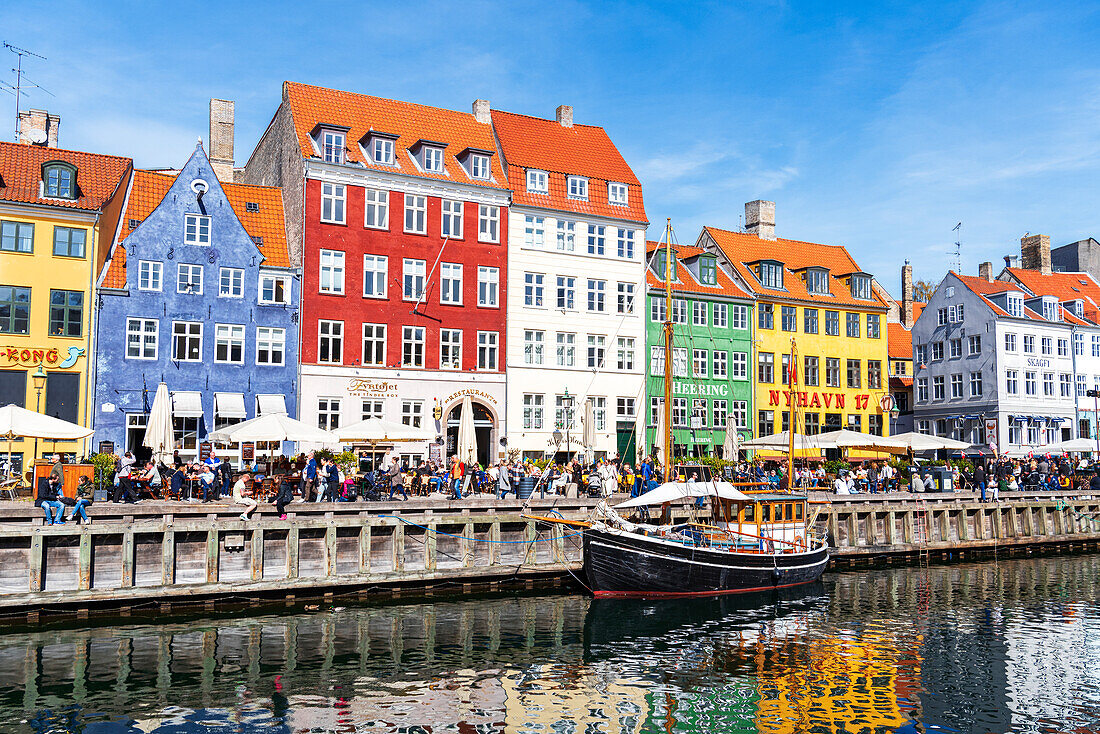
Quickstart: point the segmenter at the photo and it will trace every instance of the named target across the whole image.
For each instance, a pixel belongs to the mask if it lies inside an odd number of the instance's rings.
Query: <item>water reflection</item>
[[[827,575],[820,585],[774,595],[655,602],[546,596],[336,609],[315,613],[11,634],[0,637],[0,730],[42,732],[463,732],[817,732],[1095,732],[1100,728],[1100,631],[1095,624],[1100,556],[1016,560],[992,564]]]

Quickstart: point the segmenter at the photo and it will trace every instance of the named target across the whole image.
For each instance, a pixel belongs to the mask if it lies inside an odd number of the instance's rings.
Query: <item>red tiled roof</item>
[[[23,144],[0,142],[0,201],[20,202],[87,210],[99,210],[114,194],[122,184],[133,163],[131,159],[114,156]],[[65,161],[77,168],[76,181],[78,199],[66,200],[41,197],[42,165],[52,161]]]
[[[602,127],[575,124],[571,127],[564,127],[556,121],[494,110],[491,114],[495,131],[508,166],[508,180],[511,186],[515,205],[568,211],[584,215],[598,215],[616,219],[647,223],[641,184],[623,157]],[[526,186],[526,169],[536,169],[548,172],[548,194],[528,193]],[[588,201],[571,199],[567,195],[567,175],[588,177]],[[608,182],[628,184],[628,206],[611,205],[608,201]]]
[[[765,240],[753,234],[728,231],[706,226],[704,230],[723,251],[752,290],[759,295],[808,301],[839,306],[857,306],[865,308],[887,308],[886,302],[872,289],[872,300],[853,299],[847,286],[839,276],[862,271],[843,246],[812,243],[787,239]],[[747,264],[761,260],[773,260],[783,263],[785,268],[784,283],[786,290],[769,289],[760,285],[755,273]],[[813,294],[808,292],[802,279],[795,272],[809,267],[823,267],[829,269],[831,295]]]
[[[728,274],[719,266],[717,270],[718,286],[709,286],[699,283],[687,268],[681,267],[677,268],[677,278],[673,285],[673,292],[686,292],[728,296],[748,299],[752,297],[738,286]],[[658,277],[648,265],[654,251],[665,246],[661,243],[647,240],[647,266],[646,273],[648,286],[664,290],[665,282],[662,277]],[[674,245],[677,260],[683,260],[704,253],[704,249],[694,246]]]
[[[913,377],[909,376],[891,376],[889,379],[889,384],[891,389],[896,388],[911,388],[913,383]]]
[[[405,175],[506,189],[507,185],[490,124],[477,122],[472,114],[286,81],[284,86],[303,158],[320,159],[314,147],[311,136],[317,125],[330,125],[349,128],[346,134],[346,161],[374,170],[401,173]],[[397,166],[377,165],[363,154],[358,142],[370,131],[399,136],[394,146]],[[444,159],[445,173],[427,173],[418,168],[409,150],[422,139],[446,144]],[[491,162],[491,181],[471,178],[455,156],[468,148],[473,148],[494,153]]]
[[[891,322],[887,324],[888,338],[888,357],[892,360],[906,360],[911,361],[913,357],[912,352],[912,340],[911,331],[905,328],[903,324]]]
[[[1083,301],[1085,319],[1095,323],[1100,322],[1100,284],[1088,272],[1056,272],[1046,275],[1038,271],[1019,268],[1006,268],[1007,272],[1019,281],[1027,290],[1036,295],[1055,296],[1061,303],[1077,300]]]
[[[949,271],[954,275],[965,285],[981,297],[984,302],[999,316],[1010,316],[1007,311],[995,304],[987,298],[988,295],[1012,291],[1025,292],[1020,286],[1015,283],[1004,281],[989,281],[984,278],[960,275],[953,271]],[[1073,325],[1087,325],[1087,322],[1064,310],[1063,312],[1064,322]],[[1024,317],[1036,321],[1046,321],[1043,316],[1026,305],[1023,310]],[[1055,295],[1039,293],[1035,295]]]
[[[264,265],[275,267],[290,267],[290,261],[286,238],[283,205],[280,189],[275,187],[222,183],[222,189],[249,236],[262,238],[262,244],[256,245],[264,257]],[[126,212],[123,218],[120,236],[101,286],[107,288],[125,288],[127,254],[123,242],[135,228],[130,227],[131,219],[140,224],[160,203],[176,179],[175,175],[140,170],[135,172]],[[258,204],[258,212],[247,212],[246,201]]]
[[[924,308],[927,304],[926,302],[914,301],[913,306],[913,318],[914,322],[919,318]]]

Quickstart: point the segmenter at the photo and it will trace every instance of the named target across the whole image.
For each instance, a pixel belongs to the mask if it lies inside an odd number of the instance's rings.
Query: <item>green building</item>
[[[729,272],[722,268],[714,255],[694,246],[674,245],[672,268],[673,369],[672,408],[674,456],[722,456],[728,418],[735,418],[740,442],[752,438],[753,395],[752,346],[754,322],[752,299]],[[664,398],[665,246],[651,241],[647,243],[647,341],[649,360],[646,382],[648,412],[646,452],[652,452]]]

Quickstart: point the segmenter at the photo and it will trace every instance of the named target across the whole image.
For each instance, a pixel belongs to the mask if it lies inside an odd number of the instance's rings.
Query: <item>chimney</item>
[[[569,128],[573,127],[573,110],[572,106],[566,105],[559,105],[556,110],[556,121],[563,127]]]
[[[1037,270],[1044,275],[1049,275],[1052,271],[1049,235],[1025,235],[1021,240],[1021,268],[1029,270]]]
[[[913,282],[912,267],[908,259],[906,260],[902,269],[902,300],[900,317],[902,325],[908,328],[912,327],[914,320],[914,287]]]
[[[209,104],[209,157],[215,174],[220,182],[232,182],[234,178],[234,102],[230,100],[224,100],[211,98]]]
[[[756,200],[745,204],[745,215],[746,231],[766,240],[775,240],[775,202],[763,200]]]
[[[20,131],[19,142],[21,143],[53,148],[58,147],[58,130],[60,122],[60,117],[43,110],[32,109],[19,112],[19,127]]]
[[[478,123],[487,124],[491,124],[490,104],[489,100],[477,99],[473,102],[472,109],[473,116]]]
[[[994,282],[993,269],[993,263],[988,261],[979,264],[978,271],[978,276],[988,282]]]

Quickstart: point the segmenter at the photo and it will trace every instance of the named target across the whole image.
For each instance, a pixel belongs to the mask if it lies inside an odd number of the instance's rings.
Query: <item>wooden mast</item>
[[[788,384],[788,398],[789,416],[788,427],[789,441],[788,464],[788,491],[792,492],[794,488],[794,464],[793,460],[794,454],[794,437],[796,430],[796,415],[797,395],[795,382],[797,373],[797,350],[795,338],[791,337],[791,350],[787,376]]]
[[[664,337],[665,358],[664,391],[664,429],[665,434],[662,438],[664,454],[663,461],[665,482],[675,481],[671,474],[672,440],[673,433],[671,415],[672,403],[673,352],[672,291],[671,279],[672,275],[671,219],[667,217],[665,235],[665,306]]]

